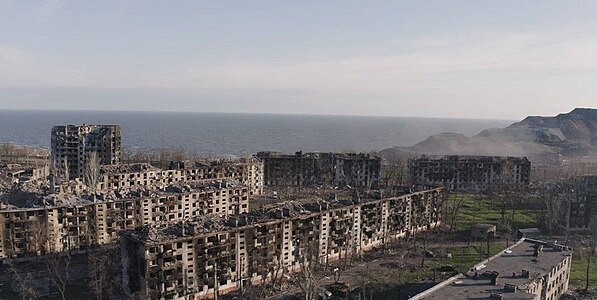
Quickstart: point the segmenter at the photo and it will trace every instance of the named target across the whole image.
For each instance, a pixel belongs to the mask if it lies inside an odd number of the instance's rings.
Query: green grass
[[[481,196],[466,194],[448,194],[446,201],[450,204],[456,203],[462,199],[462,205],[458,212],[457,217],[454,223],[454,231],[468,231],[471,225],[477,223],[485,223],[498,225],[502,219],[502,215],[501,204],[499,200],[493,200],[485,196]],[[519,200],[513,214],[511,205],[507,202],[504,217],[511,225],[513,231],[519,228],[537,227],[537,222],[541,210],[525,208],[525,204],[529,200],[521,199]],[[450,220],[449,216],[445,216],[445,222],[449,225]]]
[[[457,271],[461,273],[465,273],[475,265],[487,258],[493,256],[506,248],[505,244],[501,243],[491,243],[489,247],[489,255],[487,255],[487,247],[485,243],[478,243],[477,245],[466,247],[467,246],[459,247],[449,247],[444,249],[436,250],[441,258],[432,259],[432,267],[439,267],[447,265],[453,265]],[[452,258],[446,258],[445,253],[452,253]]]
[[[584,288],[586,283],[586,273],[587,261],[585,258],[572,261],[570,280],[570,284],[576,288]],[[592,259],[589,277],[589,287],[597,287],[597,257],[593,257]]]
[[[506,248],[506,243],[502,241],[497,242],[495,241],[491,242],[489,248],[489,255],[487,252],[487,244],[483,241],[479,241],[468,246],[444,247],[431,249],[439,257],[432,259],[427,259],[426,262],[427,267],[416,270],[408,270],[401,272],[401,283],[416,283],[429,278],[433,275],[433,268],[452,265],[458,273],[465,273],[475,265],[487,258],[498,253]],[[454,223],[454,231],[468,234],[471,225],[477,223],[486,223],[498,225],[502,218],[501,206],[498,200],[492,201],[489,197],[466,194],[449,194],[446,200],[451,204],[463,200]],[[536,227],[537,221],[540,211],[526,208],[524,209],[525,200],[520,200],[513,214],[509,204],[504,216],[506,220],[512,224],[512,229],[531,227]],[[450,220],[446,217],[443,221],[449,225]],[[451,259],[446,257],[446,253],[452,253]]]
[[[429,287],[434,276],[434,268],[450,265],[454,266],[456,273],[465,273],[471,268],[488,257],[486,244],[480,243],[475,245],[459,247],[449,247],[429,248],[439,257],[425,259],[425,268],[417,268],[413,269],[412,266],[407,268],[388,269],[381,273],[371,274],[369,278],[371,284],[369,292],[374,299],[396,299],[400,295],[404,296],[404,293],[416,294]],[[489,256],[493,256],[505,248],[505,243],[490,243]],[[444,273],[436,272],[435,277],[436,283],[444,280],[455,274],[452,273]],[[446,257],[446,253],[452,253],[451,259]],[[415,260],[420,261],[420,257]]]
[[[486,223],[495,225],[499,224],[502,218],[501,203],[498,201],[491,201],[489,197],[466,194],[448,194],[447,198],[448,204],[455,203],[462,199],[463,203],[457,215],[454,225],[454,231],[459,232],[464,232],[468,231],[471,225],[477,223]],[[511,205],[506,205],[505,219],[510,223],[513,232],[519,228],[538,227],[538,221],[541,213],[541,209],[529,209],[529,200],[521,199],[513,215]],[[464,272],[484,258],[478,256],[480,252],[474,253],[472,249],[466,250],[464,255],[456,255],[463,250],[459,249],[449,248],[454,255],[452,259],[443,259],[437,260],[436,265],[439,266],[449,264],[454,265],[459,272]],[[585,259],[580,260],[573,260],[571,268],[570,284],[576,288],[584,288],[586,277],[586,269],[587,263]],[[593,287],[597,286],[597,258],[593,258],[591,265],[591,271],[589,277],[589,284]],[[502,249],[492,247],[491,251],[494,255]],[[449,225],[449,216],[445,216],[444,222]]]
[[[430,249],[437,254],[439,258],[427,259],[425,268],[414,270],[388,270],[385,275],[392,283],[384,283],[392,289],[408,283],[415,284],[433,276],[433,268],[452,265],[458,273],[465,273],[475,265],[487,258],[498,253],[507,247],[503,241],[490,243],[490,252],[488,256],[485,242],[481,241],[474,243],[469,247],[463,246]],[[486,196],[482,196],[466,194],[448,194],[446,199],[448,206],[462,200],[462,204],[455,219],[453,231],[458,235],[468,233],[472,224],[483,223],[499,225],[502,220],[502,209],[501,202],[497,199],[492,200]],[[542,213],[540,206],[527,199],[519,199],[513,213],[511,203],[506,203],[504,218],[510,225],[513,232],[520,228],[539,227],[539,220]],[[585,288],[586,259],[573,260],[571,268],[570,285],[576,288]],[[592,288],[597,286],[597,258],[593,258],[589,284]],[[444,213],[444,224],[450,225],[450,216]],[[452,258],[446,258],[446,253],[452,253]]]

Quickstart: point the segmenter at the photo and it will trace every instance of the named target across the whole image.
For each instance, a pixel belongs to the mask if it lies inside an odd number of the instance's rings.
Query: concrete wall
[[[398,197],[379,200],[332,209],[325,209],[307,214],[270,219],[259,223],[196,235],[184,236],[177,238],[154,238],[150,241],[141,240],[131,233],[122,236],[126,243],[138,244],[139,249],[145,249],[144,259],[147,263],[146,274],[162,274],[167,271],[185,275],[186,282],[182,285],[179,277],[164,278],[165,284],[147,285],[147,290],[142,290],[156,299],[182,299],[190,293],[198,297],[213,295],[215,289],[219,289],[222,293],[233,290],[250,281],[257,284],[270,279],[276,271],[291,272],[299,267],[298,260],[300,255],[314,246],[322,263],[357,254],[412,232],[431,229],[440,223],[441,219],[440,209],[442,190],[437,189]],[[188,261],[189,257],[193,257],[193,264]],[[124,270],[126,274],[131,274],[131,270]],[[167,264],[162,257],[168,257]],[[215,284],[216,276],[219,283]]]
[[[46,252],[73,250],[77,251],[89,246],[112,243],[118,240],[120,231],[146,225],[169,224],[208,214],[223,216],[248,212],[249,190],[244,186],[224,188],[214,190],[165,194],[113,201],[85,202],[75,205],[55,207],[21,209],[0,211],[0,258],[31,258]]]
[[[531,163],[525,158],[506,157],[460,156],[450,156],[435,158],[423,156],[423,157],[409,161],[409,181],[413,184],[433,185],[444,186],[447,190],[464,191],[471,191],[475,192],[505,187],[518,189],[527,187],[530,183]]]

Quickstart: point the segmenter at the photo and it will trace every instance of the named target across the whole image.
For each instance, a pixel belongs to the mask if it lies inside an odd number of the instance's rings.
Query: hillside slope
[[[453,133],[442,133],[431,136],[425,140],[411,147],[396,147],[384,150],[380,153],[387,157],[421,154],[440,155],[456,154],[463,155],[502,155],[540,157],[562,155],[567,157],[590,156],[597,156],[597,109],[583,108],[577,108],[568,113],[552,117],[530,116],[521,121],[504,128],[487,129],[475,136],[470,137]]]

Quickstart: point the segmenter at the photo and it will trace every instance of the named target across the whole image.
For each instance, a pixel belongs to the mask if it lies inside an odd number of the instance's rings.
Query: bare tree
[[[586,275],[585,287],[585,291],[588,291],[590,286],[589,287],[589,283],[591,268],[590,270],[592,257],[596,255],[597,249],[597,217],[593,217],[589,225],[590,235],[590,239],[588,252],[586,258],[587,262]]]
[[[266,298],[267,294],[266,287],[262,285],[258,284],[254,284],[253,282],[249,280],[249,284],[242,290],[241,299],[253,300],[257,300]]]
[[[6,260],[5,263],[8,267],[8,271],[10,272],[12,280],[16,288],[16,290],[23,300],[28,300],[37,299],[38,295],[33,287],[32,288],[34,279],[32,273],[27,270],[29,269],[22,266],[18,266],[11,260]]]
[[[49,230],[48,225],[47,216],[43,215],[44,216],[36,216],[36,223],[33,223],[31,232],[32,238],[32,242],[34,249],[33,249],[36,253],[36,255],[45,254],[49,250],[50,246],[49,236],[48,232]]]
[[[576,197],[575,194],[576,180],[573,178],[560,178],[555,182],[537,182],[530,193],[537,199],[537,203],[543,204],[540,215],[538,215],[538,221],[544,228],[547,234],[553,235],[557,233],[567,226],[569,209],[571,201]]]
[[[17,147],[15,150],[15,160],[17,163],[24,162],[26,162],[25,163],[29,161],[29,154],[30,156],[29,149],[26,147]]]
[[[318,296],[321,289],[321,283],[325,277],[325,273],[323,271],[324,267],[321,263],[321,258],[319,254],[319,248],[316,241],[308,242],[302,248],[298,240],[297,243],[298,248],[295,252],[295,258],[299,265],[300,270],[292,275],[293,283],[301,290],[305,300],[313,300],[318,299]]]
[[[86,163],[85,168],[85,183],[88,189],[93,195],[93,199],[95,200],[100,176],[100,163],[99,158],[97,152],[93,151],[88,154]]]
[[[507,205],[509,201],[508,200],[507,192],[504,190],[502,190],[497,196],[500,206],[500,221],[501,223],[505,223],[506,221],[506,215]]]
[[[49,279],[52,285],[55,286],[63,300],[67,300],[67,287],[69,279],[69,273],[70,269],[71,257],[70,253],[66,252],[56,253],[58,252],[51,252],[45,257],[47,270],[49,275]]]
[[[177,161],[181,161],[185,159],[186,158],[185,149],[182,147],[178,147],[180,148],[177,148],[171,152],[171,160],[176,162]]]
[[[544,213],[542,218],[545,226],[549,234],[551,235],[555,233],[559,225],[563,222],[566,212],[566,204],[565,202],[559,193],[551,191],[547,191],[539,196],[542,198],[545,208]]]
[[[9,142],[8,142],[3,142],[0,146],[0,157],[3,159],[5,159],[6,155],[7,157],[10,151],[11,145]]]
[[[283,258],[281,253],[278,253],[276,260],[274,261],[274,265],[270,268],[271,280],[271,284],[273,289],[276,289],[281,280],[283,277],[285,269],[284,266]]]
[[[88,262],[87,266],[89,271],[88,285],[92,293],[95,297],[95,299],[100,300],[103,298],[104,290],[106,284],[108,280],[107,277],[107,268],[106,264],[105,257],[98,252],[89,252],[87,258]]]
[[[158,157],[158,162],[160,166],[160,167],[164,167],[167,166],[167,165],[171,159],[172,156],[169,149],[167,148],[162,148],[164,149],[160,149]]]
[[[465,199],[463,195],[458,194],[453,201],[445,201],[443,202],[444,206],[443,210],[450,223],[450,227],[449,231],[452,232],[454,227],[455,222],[458,216],[459,212],[462,207],[464,203]]]
[[[69,161],[65,160],[64,163],[62,175],[62,181],[68,183],[70,179],[70,176],[68,162]]]
[[[390,159],[386,165],[382,165],[381,180],[382,185],[388,188],[393,188],[393,187],[406,184],[408,179],[406,174],[408,174],[407,165],[404,160],[400,159]]]
[[[111,298],[118,292],[117,287],[119,286],[121,278],[119,269],[120,267],[118,256],[114,249],[96,249],[95,251],[89,252],[87,256],[88,276],[88,285],[96,300],[100,300],[106,298]]]
[[[13,143],[6,142],[1,145],[0,146],[0,157],[2,161],[9,162],[13,162],[15,161],[16,151],[16,147]]]

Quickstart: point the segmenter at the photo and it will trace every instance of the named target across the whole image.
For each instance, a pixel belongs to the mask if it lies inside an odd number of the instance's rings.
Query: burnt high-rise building
[[[264,179],[265,185],[274,186],[336,186],[341,187],[350,186],[356,188],[367,188],[376,187],[379,183],[381,171],[381,158],[377,156],[365,153],[319,153],[317,152],[305,153],[299,151],[293,155],[289,155],[276,152],[260,152],[256,156],[264,162]]]
[[[436,185],[445,186],[447,190],[464,191],[481,191],[504,188],[515,189],[526,188],[530,185],[531,163],[526,157],[473,156],[460,156],[454,155],[450,156],[437,157],[423,156],[417,159],[413,159],[409,161],[409,177],[412,184]]]
[[[71,179],[83,177],[86,165],[91,153],[96,152],[99,165],[115,164],[119,163],[121,159],[121,129],[119,125],[92,125],[84,124],[80,126],[73,125],[61,126],[53,126],[51,134],[51,144],[53,175],[61,175]]]
[[[582,176],[577,178],[576,181],[575,197],[573,197],[569,207],[568,225],[568,229],[577,230],[586,230],[590,228],[591,222],[597,221],[597,178],[596,174],[591,176]]]

